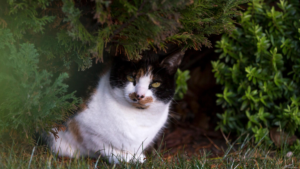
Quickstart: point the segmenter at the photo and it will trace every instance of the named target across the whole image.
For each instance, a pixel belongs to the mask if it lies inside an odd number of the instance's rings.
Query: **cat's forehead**
[[[148,67],[141,67],[131,73],[137,78],[140,78],[144,76],[152,76],[153,67],[150,65],[146,66]]]
[[[161,69],[163,68],[158,64],[152,64],[146,63],[148,64],[135,64],[134,66],[130,66],[126,68],[129,69],[125,74],[135,76],[133,77],[137,80],[143,77],[147,77],[152,81],[160,81],[162,80],[162,76],[166,74],[162,73],[165,71]]]
[[[135,76],[137,77],[141,77],[147,75],[148,75],[154,71],[159,69],[161,68],[160,61],[160,60],[155,57],[151,58],[144,59],[146,58],[144,58],[138,61],[129,61],[125,60],[117,61],[117,67],[124,69],[124,73],[130,73]]]

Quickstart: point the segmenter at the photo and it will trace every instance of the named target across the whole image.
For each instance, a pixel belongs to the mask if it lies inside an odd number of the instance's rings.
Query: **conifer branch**
[[[141,2],[141,5],[138,10],[136,15],[132,16],[128,21],[128,22],[122,25],[119,29],[115,30],[111,36],[109,37],[109,41],[110,40],[116,35],[120,33],[123,29],[127,27],[138,17],[142,15],[143,15],[143,13],[139,13],[142,9],[144,6],[146,2],[146,0],[143,0],[142,4]]]

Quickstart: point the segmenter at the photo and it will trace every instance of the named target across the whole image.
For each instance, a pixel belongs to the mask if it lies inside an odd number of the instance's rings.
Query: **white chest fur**
[[[53,142],[51,149],[60,155],[72,157],[79,156],[84,156],[88,155],[93,156],[98,156],[98,151],[103,156],[107,156],[111,162],[117,162],[121,159],[127,161],[136,159],[141,162],[144,160],[144,156],[142,152],[153,140],[164,125],[167,120],[170,102],[166,104],[165,103],[154,100],[147,109],[138,109],[130,104],[125,97],[127,95],[126,91],[116,88],[112,89],[109,83],[109,71],[101,79],[95,93],[88,104],[86,109],[73,118],[77,125],[77,131],[76,133],[80,135],[81,140],[79,141],[70,130],[65,131],[61,131],[58,133],[59,139]]]

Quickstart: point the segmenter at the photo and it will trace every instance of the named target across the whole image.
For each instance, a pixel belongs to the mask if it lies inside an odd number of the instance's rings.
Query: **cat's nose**
[[[140,85],[141,84],[137,85],[136,90],[135,94],[136,92],[136,96],[137,100],[140,100],[143,99],[146,95],[147,90],[149,89],[144,86],[140,86]]]
[[[139,95],[137,94],[136,96],[137,100],[143,99],[145,96],[143,95]]]

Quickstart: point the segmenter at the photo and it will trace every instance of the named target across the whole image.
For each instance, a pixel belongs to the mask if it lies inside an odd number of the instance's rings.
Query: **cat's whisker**
[[[175,104],[173,103],[178,104],[179,104],[172,96],[171,101],[172,99],[172,104]]]

